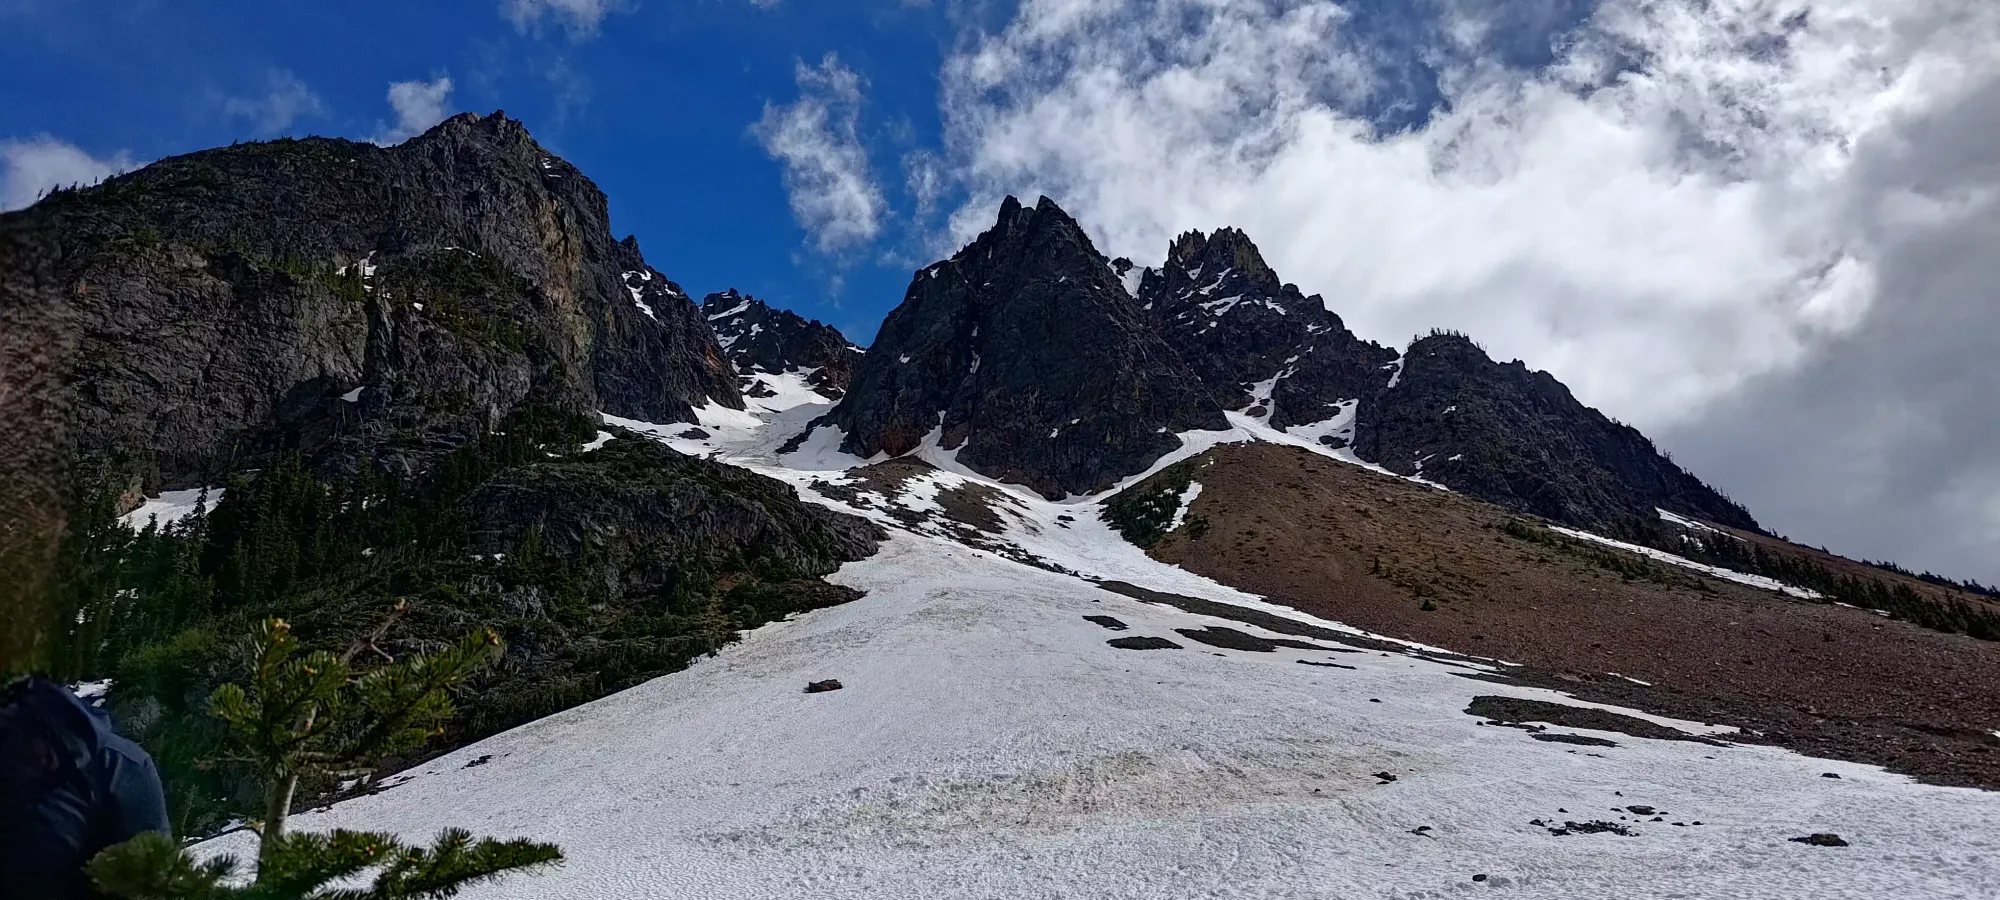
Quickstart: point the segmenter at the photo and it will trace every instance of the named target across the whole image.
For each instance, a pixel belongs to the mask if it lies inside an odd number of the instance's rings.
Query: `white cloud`
[[[421,133],[440,122],[448,115],[449,96],[454,82],[447,76],[441,75],[430,81],[413,80],[390,83],[387,98],[397,117],[394,126],[378,123],[377,134],[369,139],[373,143],[388,145],[399,143]]]
[[[1682,422],[1757,374],[1790,368],[1859,325],[1881,298],[1878,208],[1891,197],[1923,187],[1916,174],[1885,182],[1856,164],[1855,148],[2000,74],[2000,10],[1980,0],[1824,0],[1807,10],[1802,0],[1605,0],[1545,72],[1502,69],[1477,50],[1488,23],[1466,15],[1437,29],[1458,45],[1433,48],[1448,105],[1423,128],[1383,137],[1354,112],[1381,91],[1372,50],[1349,35],[1347,11],[1329,1],[1027,0],[1004,30],[963,40],[942,71],[947,170],[962,178],[970,199],[951,217],[953,242],[986,227],[1003,193],[1049,193],[1088,225],[1106,253],[1156,261],[1172,235],[1189,227],[1244,226],[1284,277],[1319,293],[1363,335],[1394,343],[1436,325],[1466,330],[1503,358],[1518,356],[1565,379],[1584,399],[1644,428]]]
[[[856,130],[865,82],[829,52],[817,68],[798,63],[795,77],[800,90],[799,100],[785,106],[766,105],[761,118],[751,129],[769,155],[780,163],[794,218],[811,234],[814,246],[822,253],[830,253],[867,243],[880,232],[887,207]]]
[[[135,167],[134,161],[123,151],[108,159],[97,158],[74,145],[45,134],[30,139],[0,141],[0,211],[19,209],[30,205],[51,189],[76,185],[87,186]]]
[[[319,96],[291,71],[274,69],[267,73],[265,91],[258,97],[229,97],[223,100],[222,113],[226,118],[247,120],[254,134],[264,136],[282,133],[300,117],[323,114],[324,106]]]
[[[623,10],[624,4],[619,0],[503,0],[501,7],[502,13],[522,33],[539,30],[545,18],[567,31],[572,39],[580,40],[595,36],[602,22],[608,15]]]
[[[945,178],[941,162],[936,154],[928,150],[916,150],[903,157],[906,187],[915,203],[915,216],[919,221],[927,218],[933,213],[945,186]]]

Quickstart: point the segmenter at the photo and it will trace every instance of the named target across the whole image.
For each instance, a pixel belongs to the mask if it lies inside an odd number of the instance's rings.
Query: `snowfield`
[[[940,470],[908,481],[882,504],[855,508],[815,492],[856,463],[825,428],[780,462],[775,449],[826,407],[824,401],[790,404],[798,384],[779,385],[782,401],[703,413],[701,427],[606,421],[788,480],[808,496],[889,524],[894,533],[875,557],[845,567],[830,579],[868,592],[862,600],[769,625],[689,669],[499,735],[407,772],[382,792],[295,817],[297,828],[382,828],[422,837],[448,825],[559,842],[569,857],[560,868],[466,891],[473,898],[1446,898],[1486,893],[1523,898],[2000,897],[2000,794],[1924,786],[1878,769],[1727,742],[1729,728],[1631,714],[1720,741],[1654,740],[1556,727],[1543,732],[1606,739],[1615,747],[1556,742],[1466,714],[1475,695],[1498,695],[1589,706],[1552,692],[1481,680],[1506,666],[1412,646],[1364,650],[1325,638],[1267,652],[1209,646],[1178,631],[1223,627],[1264,639],[1286,635],[1105,590],[1091,579],[1111,579],[1360,635],[1147,558],[1096,519],[1096,499],[1047,500],[969,473],[931,440],[920,453]],[[970,483],[1006,492],[996,553],[951,540],[947,527],[906,520],[939,514],[939,493]],[[1565,822],[1618,824],[1632,833],[1551,833]],[[1120,649],[1110,639],[1162,637],[1180,649]],[[1852,846],[1822,849],[1789,839],[1834,831]],[[207,850],[249,850],[246,834],[211,841]],[[844,689],[807,695],[806,682],[839,678]],[[1232,416],[1236,428],[1249,440],[1262,424]]]

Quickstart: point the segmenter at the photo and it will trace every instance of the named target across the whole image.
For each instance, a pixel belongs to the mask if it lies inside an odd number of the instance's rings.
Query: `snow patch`
[[[1549,524],[1551,530],[1572,537],[1636,553],[1661,562],[1702,572],[1715,577],[1745,585],[1784,593],[1799,598],[1813,600],[1825,599],[1824,595],[1809,589],[1788,584],[1763,576],[1744,573],[1705,564],[1652,548],[1628,543],[1574,529]]]
[[[139,507],[120,517],[121,522],[135,531],[143,530],[149,522],[157,521],[158,526],[163,528],[193,515],[205,490],[207,495],[207,509],[212,509],[221,502],[225,492],[223,487],[217,486],[164,492],[141,503]]]
[[[1201,482],[1191,480],[1178,499],[1176,510],[1166,531],[1171,532],[1179,529],[1184,523],[1193,503],[1199,496],[1202,490]]]

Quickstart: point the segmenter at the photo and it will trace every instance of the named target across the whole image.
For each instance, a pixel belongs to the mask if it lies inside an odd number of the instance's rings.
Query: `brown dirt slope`
[[[1743,727],[1750,737],[1814,754],[1877,764],[1936,783],[2000,788],[2000,644],[1926,629],[1859,609],[1789,598],[1556,535],[1529,519],[1488,504],[1373,472],[1295,448],[1252,444],[1222,446],[1128,490],[1132,497],[1179,487],[1151,482],[1190,478],[1204,485],[1184,526],[1160,538],[1149,551],[1161,559],[1311,613],[1391,636],[1523,664],[1519,679],[1666,715]],[[1898,577],[1843,560],[1859,575]]]

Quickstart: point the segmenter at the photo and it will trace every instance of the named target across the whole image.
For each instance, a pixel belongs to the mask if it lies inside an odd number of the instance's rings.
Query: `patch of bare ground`
[[[1150,549],[1152,556],[1324,618],[1402,639],[1522,664],[1506,672],[1513,680],[1668,716],[1744,728],[1743,740],[1767,742],[1822,756],[1880,765],[1933,783],[2000,788],[2000,644],[1929,630],[1859,609],[1792,598],[1581,542],[1562,540],[1503,509],[1288,447],[1246,443],[1219,447],[1197,460],[1202,491],[1188,514],[1206,527],[1172,531]],[[1845,560],[1859,574],[1888,574]]]

